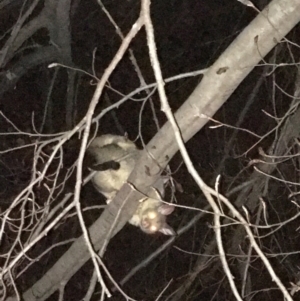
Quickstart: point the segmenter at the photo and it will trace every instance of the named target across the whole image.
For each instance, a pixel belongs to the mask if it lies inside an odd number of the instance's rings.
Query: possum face
[[[154,209],[155,208],[148,209],[143,212],[141,219],[140,228],[145,232],[149,234],[155,233],[159,231],[166,235],[175,235],[175,231],[166,223],[166,215],[168,215],[173,212],[174,208],[175,207],[167,205],[163,205],[159,207]]]
[[[154,233],[158,231],[165,222],[165,216],[162,215],[157,212],[158,211],[153,209],[149,209],[144,212],[141,220],[141,227],[144,232],[149,233]]]

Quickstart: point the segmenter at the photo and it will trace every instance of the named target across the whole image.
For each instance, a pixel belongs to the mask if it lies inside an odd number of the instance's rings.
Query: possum
[[[88,151],[95,159],[96,165],[91,168],[97,171],[92,180],[96,189],[107,198],[107,204],[111,201],[127,180],[135,166],[136,161],[142,151],[137,149],[135,143],[122,136],[107,134],[95,138],[89,146]],[[174,206],[160,202],[160,197],[157,191],[153,189],[155,193],[151,192],[150,195],[140,202],[136,211],[129,221],[129,223],[140,228],[144,232],[150,234],[160,232],[166,235],[175,235],[175,231],[166,223],[166,216],[173,212]],[[159,189],[160,194],[164,195],[163,179],[159,179],[154,186]]]

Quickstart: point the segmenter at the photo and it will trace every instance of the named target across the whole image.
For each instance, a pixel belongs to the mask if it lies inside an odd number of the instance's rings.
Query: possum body
[[[95,188],[109,200],[113,199],[116,194],[128,178],[133,169],[134,169],[136,160],[140,152],[136,147],[134,143],[125,137],[112,135],[108,134],[95,138],[89,147],[88,152],[94,157],[96,164],[94,169],[98,171],[97,166],[107,162],[114,161],[119,163],[119,169],[109,169],[100,171],[96,173],[92,180]]]

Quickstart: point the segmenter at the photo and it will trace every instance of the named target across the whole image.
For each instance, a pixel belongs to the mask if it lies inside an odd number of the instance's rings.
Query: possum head
[[[174,235],[176,234],[172,227],[167,224],[166,220],[166,216],[171,214],[174,210],[174,206],[166,204],[163,204],[158,207],[154,208],[150,208],[142,212],[141,216],[140,227],[144,232],[150,234],[158,232],[158,231],[166,235]]]

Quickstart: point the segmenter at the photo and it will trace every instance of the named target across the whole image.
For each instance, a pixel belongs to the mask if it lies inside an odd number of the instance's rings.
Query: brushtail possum
[[[97,171],[92,180],[96,189],[107,198],[107,204],[111,201],[127,180],[130,174],[134,168],[141,151],[137,149],[135,143],[122,136],[107,134],[95,138],[89,146],[88,151],[95,159],[96,164],[92,169]],[[159,200],[159,194],[153,189],[156,194],[151,192],[148,198],[141,202],[133,216],[129,221],[130,224],[140,227],[143,232],[151,234],[159,231],[166,235],[175,235],[175,231],[166,223],[166,216],[173,212],[174,206],[163,203]],[[155,186],[162,194],[164,193],[163,184],[163,179],[159,179]]]

